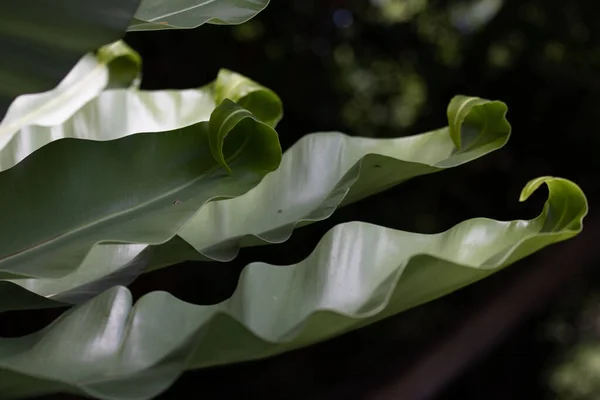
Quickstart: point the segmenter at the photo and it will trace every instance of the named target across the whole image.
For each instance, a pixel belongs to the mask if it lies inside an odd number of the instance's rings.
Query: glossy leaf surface
[[[198,213],[178,235],[186,241],[201,254],[214,260],[227,261],[235,257],[240,247],[269,243],[279,243],[288,239],[296,226],[326,219],[339,207],[359,200],[401,183],[412,178],[437,172],[469,162],[504,146],[509,138],[511,128],[506,118],[507,106],[501,102],[457,95],[450,103],[448,109],[449,127],[418,135],[394,139],[372,139],[346,136],[340,133],[319,133],[305,136],[285,153],[281,167],[243,197],[212,203]],[[464,144],[461,148],[454,146],[462,140]]]
[[[129,31],[195,28],[206,23],[223,25],[240,24],[252,18],[268,5],[269,0],[171,0],[167,1],[161,0],[142,0],[129,29]]]
[[[221,70],[214,82],[197,89],[154,91],[140,91],[135,84],[137,80],[126,79],[136,77],[139,67],[139,56],[121,42],[102,48],[97,58],[84,57],[80,63],[56,89],[48,93],[22,96],[13,103],[6,118],[0,125],[0,171],[10,168],[38,149],[54,140],[66,138],[86,139],[100,141],[112,140],[138,133],[170,130],[207,120],[214,108],[226,98],[236,102],[255,113],[257,117],[273,126],[278,122],[282,114],[281,101],[272,91],[243,76],[227,70]],[[106,93],[101,92],[106,87],[122,86],[126,81],[133,86],[128,90],[112,90]]]
[[[181,261],[211,259],[225,261],[235,258],[239,247],[282,242],[289,238],[295,227],[328,218],[338,206],[350,203],[415,177],[444,170],[475,159],[503,146],[509,138],[510,126],[505,117],[507,109],[504,103],[471,98],[457,97],[451,101],[449,109],[457,108],[455,104],[471,103],[459,114],[449,112],[449,127],[411,137],[392,139],[368,139],[348,136],[338,133],[319,133],[306,136],[287,151],[278,170],[268,175],[258,186],[239,198],[208,203],[179,231],[178,236],[165,244],[142,249],[137,245],[108,244],[92,251],[78,270],[59,279],[38,279],[16,280],[12,282],[32,292],[61,303],[79,303],[116,284],[126,285],[142,272],[167,266]],[[253,88],[256,97],[247,96],[239,101],[273,124],[280,116],[275,105],[266,108],[267,114],[254,104],[266,104],[262,99],[266,92],[251,84],[243,93]],[[36,297],[22,289],[13,287],[5,306],[19,304],[21,308],[28,308],[31,301],[53,303]],[[217,93],[238,99],[228,88],[240,88],[240,75],[222,74],[215,84]],[[466,142],[479,138],[477,143],[464,150],[457,150],[453,143],[458,135]],[[16,301],[16,293],[23,293],[22,301]],[[0,310],[4,302],[0,296]]]
[[[104,92],[61,125],[52,127],[56,131],[72,132],[73,136],[95,140],[60,140],[50,143],[15,166],[0,173],[0,187],[6,188],[0,195],[0,220],[4,226],[15,226],[13,230],[4,230],[0,235],[0,275],[3,279],[23,277],[61,277],[76,270],[94,244],[104,242],[161,243],[171,238],[192,215],[209,199],[240,195],[258,183],[265,174],[278,166],[281,152],[275,131],[268,125],[257,120],[250,111],[226,99],[214,108],[220,93],[212,84],[199,90],[146,92],[135,90],[115,90]],[[260,106],[244,100],[256,93],[255,89],[240,96],[241,102],[250,104],[264,113]],[[279,100],[273,94],[272,101],[278,104]],[[246,90],[241,83],[238,92]]]
[[[116,287],[82,305],[70,310],[45,329],[26,337],[0,340],[0,393],[12,397],[59,391],[66,391],[88,395],[103,399],[144,399],[153,397],[166,388],[186,369],[217,365],[265,357],[311,344],[365,325],[444,295],[483,278],[548,245],[571,238],[581,231],[583,218],[587,212],[587,202],[581,190],[572,182],[558,178],[545,177],[528,182],[520,199],[525,200],[543,183],[549,186],[549,197],[540,216],[534,219],[503,222],[482,218],[465,221],[443,233],[427,235],[392,230],[364,223],[354,222],[337,226],[327,234],[308,258],[297,265],[282,266],[254,263],[247,267],[232,298],[214,306],[197,306],[183,302],[164,292],[154,292],[144,296],[133,307],[130,293],[123,287]]]
[[[0,124],[0,171],[10,168],[36,150],[54,140],[69,137],[86,137],[90,132],[99,133],[99,128],[81,130],[73,124],[69,129],[61,127],[88,103],[106,89],[134,87],[138,87],[141,62],[139,55],[121,41],[100,48],[95,54],[86,54],[56,88],[44,93],[21,95],[11,105],[4,119]]]

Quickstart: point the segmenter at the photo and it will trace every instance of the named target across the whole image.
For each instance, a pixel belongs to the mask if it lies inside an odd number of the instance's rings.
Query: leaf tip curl
[[[455,146],[459,150],[464,150],[479,145],[483,142],[495,141],[502,138],[505,144],[509,137],[511,132],[511,127],[506,117],[508,107],[504,102],[496,100],[489,100],[481,98],[462,95],[457,95],[452,98],[447,109],[450,136]]]
[[[525,186],[522,190],[519,198],[519,202],[525,202],[542,184],[550,182],[557,179],[561,180],[561,178],[557,178],[550,176],[543,176],[530,180]]]
[[[209,138],[209,145],[211,153],[218,164],[231,174],[230,164],[241,157],[244,152],[260,152],[269,158],[258,157],[260,163],[255,163],[254,167],[261,170],[273,171],[278,168],[281,160],[281,149],[277,140],[277,132],[268,124],[242,105],[226,97],[213,111],[208,122]],[[263,136],[271,137],[270,141],[257,135],[260,130]],[[272,150],[273,154],[266,150],[268,147]],[[274,147],[273,140],[277,143]],[[249,123],[252,127],[249,130]]]
[[[221,69],[213,85],[215,100],[219,103],[225,99],[230,99],[243,107],[249,111],[261,121],[274,128],[281,120],[283,116],[283,107],[282,102],[278,95],[273,91],[244,76],[227,69]]]
[[[582,228],[582,224],[583,218],[587,215],[589,207],[587,199],[584,192],[576,183],[564,178],[549,176],[544,176],[529,181],[522,190],[519,200],[521,202],[525,201],[543,184],[547,185],[549,193],[544,212],[547,216],[547,223],[553,230],[566,229],[579,232]]]
[[[530,180],[521,191],[519,201],[522,202],[526,201],[542,184],[546,184],[550,192],[556,192],[559,190],[564,190],[580,197],[585,198],[583,190],[575,183],[567,179],[553,176],[543,176]]]

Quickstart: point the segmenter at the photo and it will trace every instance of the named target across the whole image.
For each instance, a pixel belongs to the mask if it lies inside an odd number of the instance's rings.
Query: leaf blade
[[[161,30],[166,29],[189,29],[198,27],[206,23],[223,25],[240,24],[246,22],[267,7],[269,0],[172,0],[168,2],[157,0],[142,0],[140,5],[129,27],[129,31]]]
[[[51,326],[33,335],[16,339],[0,339],[0,373],[15,374],[25,382],[31,376],[49,380],[48,391],[56,391],[56,384],[64,391],[82,392],[104,399],[129,399],[142,382],[154,380],[153,392],[143,392],[135,398],[148,398],[161,392],[186,368],[197,368],[265,357],[314,343],[373,322],[448,293],[489,275],[545,246],[571,238],[581,232],[583,219],[587,213],[587,202],[581,189],[571,182],[560,178],[544,177],[543,182],[549,186],[549,197],[540,216],[532,220],[504,222],[481,218],[466,221],[441,234],[425,235],[393,230],[358,222],[339,225],[324,237],[313,254],[299,264],[286,267],[255,263],[246,267],[233,298],[213,306],[195,306],[181,301],[164,292],[155,292],[141,298],[133,309],[129,292],[123,287],[115,288],[85,304],[69,311]],[[566,198],[580,206],[566,208],[566,223],[549,229],[548,221],[554,208],[567,205]],[[0,390],[24,390],[24,385],[11,389],[7,381],[0,378]],[[77,351],[61,352],[63,342]]]
[[[395,139],[367,139],[335,133],[316,133],[303,138],[285,153],[280,168],[267,176],[260,184],[239,198],[208,203],[179,231],[178,237],[162,245],[150,247],[139,253],[135,259],[123,261],[121,267],[111,264],[120,260],[117,255],[130,252],[129,245],[110,244],[115,256],[106,258],[112,263],[101,262],[92,257],[87,259],[76,273],[57,280],[20,281],[36,293],[62,302],[75,300],[77,304],[115,284],[128,284],[134,275],[188,260],[213,260],[226,261],[234,258],[241,247],[283,242],[289,238],[295,228],[327,218],[339,207],[346,205],[409,179],[461,165],[502,147],[510,137],[510,126],[505,117],[507,108],[504,103],[476,99],[478,103],[462,108],[467,111],[482,109],[496,124],[489,124],[478,145],[458,151],[453,144],[452,135],[460,134],[469,113],[464,113],[456,125],[456,114],[449,113],[449,127],[410,137]],[[263,101],[246,101],[254,93],[271,94],[252,83],[246,85],[239,75],[224,71],[212,86],[216,99],[231,98],[243,104],[255,114],[261,115],[274,124],[282,114],[276,102],[260,110]],[[463,128],[468,132],[478,132],[476,119]]]
[[[302,138],[284,154],[281,168],[269,175],[258,186],[239,198],[212,203],[198,213],[178,235],[204,256],[221,261],[228,261],[234,258],[241,247],[282,242],[289,239],[295,227],[326,219],[339,207],[352,203],[413,178],[462,165],[503,147],[510,137],[511,128],[506,118],[507,107],[503,102],[458,96],[449,103],[449,127],[414,136],[392,139],[372,139],[352,137],[337,133],[317,133]],[[479,138],[476,144],[469,138],[470,146],[457,149],[454,144],[459,136],[471,136],[474,131]],[[465,104],[459,113],[453,112],[457,104]],[[493,123],[480,124],[481,116]]]
[[[258,183],[269,169],[278,163],[281,153],[273,152],[278,146],[272,145],[255,152],[256,161],[248,157],[232,160],[229,165],[233,170],[238,169],[235,175],[228,176],[219,170],[208,148],[209,137],[214,135],[206,121],[172,131],[132,135],[117,140],[96,142],[68,139],[52,142],[14,167],[0,174],[0,186],[13,189],[0,196],[0,220],[17,228],[11,233],[3,232],[0,247],[0,276],[47,277],[59,277],[75,270],[95,244],[105,241],[129,243],[160,243],[170,239],[185,222],[206,202],[214,198],[239,195]],[[278,141],[273,129],[255,119],[248,113],[244,119],[226,127],[227,132],[251,141]],[[40,191],[45,194],[43,203],[38,201]],[[232,149],[243,152],[243,147]]]
[[[55,126],[66,122],[107,88],[118,88],[137,87],[142,60],[139,55],[121,41],[100,48],[96,54],[88,54],[81,59],[56,88],[48,92],[19,96],[11,105],[7,112],[5,119],[0,122],[0,171],[6,170],[21,161],[27,156],[51,141],[67,136],[56,132]]]
[[[0,220],[5,224],[15,224],[19,233],[10,235],[5,230],[0,247],[0,269],[5,268],[1,278],[17,278],[21,258],[53,249],[58,251],[57,242],[71,243],[65,233],[83,232],[93,224],[99,233],[104,225],[124,218],[122,227],[125,236],[132,234],[142,226],[150,233],[161,230],[135,213],[139,210],[152,214],[155,201],[148,202],[153,196],[143,198],[152,188],[164,184],[164,191],[156,200],[162,202],[173,223],[166,224],[179,227],[200,205],[214,197],[238,195],[246,191],[280,163],[281,152],[275,131],[269,126],[257,120],[249,111],[227,99],[223,99],[218,106],[215,102],[223,89],[215,89],[221,80],[236,76],[236,89],[228,91],[241,101],[261,90],[271,97],[269,107],[282,104],[276,95],[253,82],[228,71],[222,71],[215,82],[199,89],[147,92],[134,89],[105,91],[57,125],[29,125],[17,132],[17,138],[47,132],[54,141],[26,156],[24,160],[0,173],[0,185],[7,189],[0,196]],[[198,200],[190,192],[204,181],[217,191],[198,203],[184,204],[186,193]],[[41,268],[41,258],[37,266],[29,261],[31,271],[20,277],[51,276],[58,277],[68,270]],[[235,170],[223,181],[216,170],[219,157]],[[78,259],[85,257],[89,249],[79,248]],[[47,195],[41,203],[33,191]],[[216,140],[217,148],[210,150],[211,136]],[[243,111],[241,117],[232,120],[227,117]],[[252,104],[251,110],[260,110],[261,104]],[[127,221],[128,215],[137,218],[138,222]],[[15,148],[8,146],[2,150],[10,153]],[[62,256],[53,253],[52,259],[60,260]],[[80,262],[75,262],[69,269],[74,269]],[[60,264],[69,265],[64,257]],[[177,195],[185,197],[178,199],[169,199]],[[178,176],[165,177],[173,172]],[[176,210],[167,211],[177,204]],[[236,181],[241,187],[234,189]],[[128,208],[136,203],[135,209]]]

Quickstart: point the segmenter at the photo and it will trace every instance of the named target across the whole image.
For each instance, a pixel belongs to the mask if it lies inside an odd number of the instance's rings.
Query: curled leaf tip
[[[142,64],[141,56],[123,41],[120,40],[115,42],[105,45],[99,48],[96,53],[96,56],[99,61],[103,63],[108,63],[117,58],[122,57],[126,57],[136,64]]]
[[[527,200],[542,184],[547,183],[547,184],[552,181],[557,180],[564,180],[564,179],[552,177],[553,176],[543,176],[545,177],[540,177],[530,180],[525,186],[522,190],[519,199],[520,202],[523,202]]]
[[[583,191],[576,183],[564,178],[549,176],[544,176],[532,180],[527,183],[523,189],[519,200],[522,202],[527,200],[542,184],[546,184],[549,192],[544,211],[546,215],[546,224],[544,230],[565,230],[579,232],[581,231],[583,218],[588,214],[588,204],[587,199]]]
[[[277,140],[277,132],[258,115],[240,103],[224,98],[211,114],[208,124],[209,135],[208,133],[210,151],[216,162],[231,174],[231,165],[242,157],[248,152],[256,154],[262,154],[268,158],[267,163],[258,164],[254,165],[269,172],[277,169],[281,160],[281,149],[279,145],[273,146],[269,143],[261,140],[257,132],[262,132],[262,134],[273,139]],[[265,148],[273,149],[278,155],[266,154]],[[245,129],[249,123],[255,126],[248,133]]]
[[[506,117],[508,109],[507,105],[503,102],[495,100],[493,101],[477,97],[473,97],[462,95],[457,95],[451,99],[447,109],[447,113],[449,128],[449,134],[455,146],[458,150],[464,150],[491,140],[493,141],[502,138],[507,141],[511,131],[511,127]]]
[[[232,71],[225,69],[221,69],[213,85],[214,96],[218,104],[225,99],[229,99],[246,109],[262,122],[266,123],[272,127],[276,126],[283,116],[283,106],[280,98],[276,93],[245,77]]]
[[[240,119],[240,114],[249,115],[250,113],[226,97],[213,111],[209,120],[209,145],[213,156],[217,163],[225,169],[229,175],[232,172],[226,160],[226,156],[224,152],[224,143],[227,136]]]

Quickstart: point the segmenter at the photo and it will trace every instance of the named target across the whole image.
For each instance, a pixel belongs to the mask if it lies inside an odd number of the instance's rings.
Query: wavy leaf
[[[108,85],[112,87],[115,81],[122,82],[125,74],[106,69],[105,63],[139,63],[139,56],[120,42],[100,50],[97,63],[86,57],[55,91],[42,94],[23,96],[13,103],[6,119],[0,126],[0,172],[13,166],[38,149],[54,140],[66,138],[75,138],[101,141],[112,140],[140,132],[166,131],[208,120],[210,113],[226,98],[233,100],[274,126],[282,114],[281,101],[272,91],[236,73],[221,69],[215,81],[201,88],[176,91],[139,91],[135,86],[130,90],[116,90],[101,94],[102,89]]]
[[[0,393],[13,397],[60,391],[90,395],[102,399],[145,399],[155,396],[170,385],[183,370],[261,358],[308,345],[368,324],[444,295],[483,278],[548,245],[571,238],[581,231],[583,218],[587,213],[587,201],[581,190],[572,182],[558,178],[544,177],[529,182],[520,197],[523,201],[544,182],[549,188],[549,197],[540,216],[534,219],[503,222],[482,218],[468,220],[440,234],[426,235],[397,231],[359,222],[338,225],[323,238],[313,253],[301,263],[285,267],[258,263],[251,264],[243,272],[237,289],[230,299],[214,306],[197,306],[183,302],[164,292],[154,292],[144,296],[132,307],[131,295],[125,287],[116,287],[86,303],[68,311],[47,328],[26,337],[0,340]]]
[[[238,74],[222,69],[214,82],[199,89],[180,91],[141,92],[136,90],[105,92],[76,112],[65,113],[69,118],[60,125],[31,125],[20,130],[11,144],[4,149],[5,159],[15,161],[2,166],[9,167],[46,142],[29,139],[45,137],[49,140],[71,137],[98,140],[108,140],[141,132],[168,130],[189,126],[207,120],[214,107],[226,99],[232,99],[273,126],[282,118],[282,107],[280,99],[270,90]],[[41,304],[48,306],[63,306],[67,303],[79,303],[116,284],[128,284],[151,263],[155,266],[169,265],[175,255],[185,258],[193,257],[195,253],[187,244],[179,239],[174,239],[157,249],[146,249],[146,245],[105,244],[93,247],[80,266],[59,279],[23,278],[0,282],[0,311],[33,308],[39,308]],[[124,116],[120,119],[115,117],[120,112]],[[112,121],[99,125],[97,121]]]
[[[101,142],[74,140],[55,141],[0,175],[0,187],[10,189],[0,195],[0,219],[5,225],[15,227],[0,234],[0,269],[2,278],[21,277],[59,277],[76,270],[94,244],[102,242],[142,243],[159,244],[172,238],[181,227],[209,199],[240,195],[258,183],[266,173],[276,168],[281,157],[275,130],[254,119],[251,113],[227,99],[213,111],[210,120],[168,132],[130,136],[120,140]],[[234,173],[221,171],[219,159],[225,160]],[[217,147],[209,147],[210,138],[218,138]],[[236,123],[229,123],[234,116]]]
[[[193,131],[206,132],[209,124],[193,125],[207,120],[217,103],[229,98],[237,101],[248,109],[269,120],[273,124],[281,118],[281,102],[273,92],[237,74],[222,69],[215,82],[199,89],[182,91],[141,92],[136,90],[116,90],[104,93],[91,101],[71,115],[58,109],[62,116],[66,115],[68,120],[58,119],[61,125],[50,125],[57,120],[49,113],[46,126],[42,125],[43,120],[36,120],[40,124],[23,127],[14,137],[19,138],[3,149],[4,160],[10,161],[2,167],[10,167],[40,146],[40,142],[34,142],[31,138],[47,137],[49,141],[68,137],[97,140],[109,140],[141,132],[158,132],[184,128],[179,134],[187,134],[189,141],[202,140],[191,138]],[[77,156],[71,155],[63,157],[55,153],[49,158],[60,159],[59,168],[47,173],[42,165],[36,168],[45,171],[36,177],[41,181],[41,187],[18,188],[26,198],[20,200],[13,191],[5,191],[0,200],[4,210],[0,218],[3,223],[18,223],[19,228],[25,232],[22,242],[30,240],[32,235],[47,235],[26,207],[35,203],[40,190],[47,189],[50,204],[40,208],[36,203],[34,214],[42,214],[41,209],[48,210],[53,207],[69,211],[57,215],[55,211],[49,211],[44,220],[63,217],[73,210],[81,215],[69,215],[76,226],[78,218],[89,218],[85,196],[79,196],[76,179],[88,182],[88,196],[94,196],[93,181],[89,181],[95,176],[105,180],[111,179],[104,171],[104,159],[95,166],[91,165],[93,157],[79,166],[94,169],[94,176],[84,177],[85,171],[64,173]],[[26,287],[39,294],[49,296],[66,289],[60,280],[18,279],[20,287],[11,282],[0,282],[0,310],[21,309],[42,304],[64,304],[48,301],[21,288]],[[133,245],[131,249],[113,245],[118,250],[109,252],[104,248],[94,249],[84,261],[96,260],[95,265],[105,282],[111,282],[111,261],[119,259],[137,249],[140,245]],[[120,175],[116,168],[127,168],[126,163],[133,159],[128,149],[122,145],[112,144],[103,147],[113,161],[114,173]],[[212,157],[208,152],[209,146],[193,155],[194,148],[185,149],[180,156],[173,154],[169,156],[174,160],[184,160],[187,154],[190,169],[194,158],[199,162],[210,161],[215,156],[219,157],[219,149],[213,149]],[[274,140],[255,154],[259,157],[266,152],[266,158],[260,162],[267,166],[267,170],[274,168],[280,156],[279,146]],[[0,174],[0,181],[12,188],[15,184],[10,182],[19,178],[19,183],[26,183],[24,170],[31,177],[30,167],[18,166],[16,172],[6,171]],[[4,255],[0,257],[0,267],[7,264],[16,269],[23,254],[9,254],[12,239],[5,241]],[[48,265],[59,264],[73,270],[68,279],[76,283],[86,274],[80,274],[77,265],[70,265],[71,260],[62,260],[58,258]],[[240,194],[255,184],[249,182],[267,172],[261,170],[258,175],[246,174],[235,193]],[[71,147],[77,151],[84,147],[92,151],[93,143],[81,144],[58,144],[59,151],[67,151]],[[135,181],[138,185],[151,179],[142,166],[134,165],[137,169],[127,177],[133,179],[136,174],[144,175],[144,179]],[[72,178],[65,192],[74,191],[70,199],[60,192],[63,184],[60,171]],[[155,149],[150,154],[136,156],[151,163],[154,156],[155,165],[148,168],[161,168]],[[173,141],[171,137],[167,139],[131,139],[131,143],[156,143],[164,141]],[[67,272],[45,270],[44,276],[53,276]],[[67,297],[81,298],[81,292],[86,290],[87,286],[80,289],[79,294],[65,293]],[[235,171],[228,181],[234,185],[240,171]],[[208,176],[208,184],[217,187],[218,180]],[[40,247],[48,249],[50,242],[56,242],[59,237],[47,236],[54,239]],[[226,196],[232,188],[222,188],[223,192],[218,194]],[[121,148],[121,154],[112,153],[110,148]],[[77,248],[82,258],[88,250]],[[239,130],[237,126],[229,126],[225,131]],[[25,161],[31,163],[31,158],[44,157],[35,154]],[[127,196],[126,187],[122,187],[122,196]],[[38,257],[43,257],[44,251],[37,251]],[[127,271],[119,271],[122,280]],[[14,271],[9,274],[3,274],[4,278],[14,275]],[[262,128],[258,130],[267,131],[273,137],[273,132]],[[19,215],[15,210],[21,210],[24,215]],[[53,186],[52,180],[61,182]],[[4,236],[14,236],[5,231]],[[222,116],[222,120],[233,121]],[[249,124],[240,120],[241,125]],[[177,168],[176,162],[171,168]],[[39,268],[44,263],[40,260]],[[98,203],[103,201],[99,196]],[[248,130],[243,126],[240,130]],[[179,172],[184,173],[184,167]]]
[[[461,114],[449,113],[449,127],[416,136],[396,139],[370,139],[350,137],[337,133],[320,133],[306,136],[285,153],[280,168],[266,177],[258,186],[239,198],[214,202],[205,205],[180,231],[177,237],[162,245],[140,249],[138,245],[103,245],[97,250],[102,257],[89,256],[77,271],[58,279],[39,279],[13,280],[24,289],[11,288],[11,298],[6,304],[17,304],[16,293],[23,292],[21,307],[25,308],[33,300],[38,303],[44,300],[32,296],[28,291],[56,301],[56,305],[77,304],[117,284],[124,285],[130,283],[138,274],[187,260],[212,259],[226,261],[235,257],[240,247],[285,241],[290,237],[295,227],[328,218],[338,206],[350,203],[412,178],[460,165],[502,147],[510,136],[510,126],[505,117],[507,109],[504,103],[477,99],[477,104],[470,99],[458,96],[450,102],[449,109],[456,109],[455,103],[470,102]],[[253,104],[263,104],[262,97],[265,93],[250,85],[257,97],[247,96],[241,100],[227,88],[240,88],[239,75],[228,74],[226,79],[218,79],[214,86],[223,97],[232,97],[254,110],[259,109]],[[455,138],[462,135],[465,142],[479,136],[478,144],[459,151],[452,145]],[[276,123],[277,112],[261,113],[262,117]],[[0,293],[0,311],[4,302]]]
[[[180,91],[147,92],[131,91],[115,91],[91,100],[85,107],[76,110],[77,101],[69,108],[70,103],[61,103],[65,109],[56,106],[56,116],[49,107],[45,118],[36,119],[37,124],[26,126],[13,135],[13,140],[0,151],[0,167],[7,169],[41,146],[51,141],[67,137],[97,140],[110,140],[144,131],[170,130],[207,120],[214,107],[226,99],[232,99],[274,126],[282,117],[282,102],[272,91],[238,74],[222,69],[214,82],[199,89]],[[141,253],[146,245],[105,244],[93,247],[84,260],[82,266],[60,279],[18,279],[0,282],[0,311],[60,306],[71,303],[79,303],[116,284],[128,283],[141,273],[148,264],[145,257],[150,256],[152,261],[161,265],[167,257],[172,257],[173,251],[184,257],[189,246],[182,241],[173,239],[169,244]],[[119,55],[118,49],[126,49],[120,45],[107,47],[104,60],[110,60],[110,54]],[[131,113],[140,117],[111,120],[118,112]],[[112,121],[112,124],[97,124],[97,121]],[[133,61],[138,56],[133,52]],[[84,67],[92,64],[82,63]],[[38,98],[32,96],[33,102]]]
[[[167,2],[163,0],[142,0],[140,5],[129,27],[130,31],[195,28],[206,23],[222,25],[240,24],[252,18],[268,6],[269,0],[171,0]]]
[[[199,90],[147,92],[133,90],[115,90],[104,92],[63,124],[50,129],[63,131],[61,136],[106,140],[102,142],[83,140],[61,140],[50,143],[15,166],[0,173],[0,215],[1,224],[16,227],[0,234],[0,277],[4,279],[28,277],[59,277],[76,270],[94,244],[104,242],[161,243],[170,239],[185,222],[208,200],[239,195],[256,185],[266,173],[276,168],[280,162],[281,152],[275,131],[269,126],[259,121],[247,110],[226,99],[215,110],[213,85]],[[233,172],[229,174],[220,168],[225,160]],[[141,132],[146,134],[123,137]],[[122,139],[109,141],[114,136]]]
[[[351,137],[338,133],[320,133],[306,136],[285,153],[281,167],[248,193],[239,198],[212,203],[198,213],[178,234],[201,254],[214,260],[227,261],[236,257],[239,248],[266,243],[279,243],[288,240],[296,226],[326,219],[339,207],[362,199],[415,177],[425,175],[461,165],[502,147],[509,139],[511,128],[505,117],[508,108],[503,102],[456,96],[450,103],[448,109],[449,127],[414,136],[394,139],[372,139]],[[459,149],[452,142],[460,142],[460,137],[467,144]],[[460,108],[459,114],[452,111]]]
[[[74,134],[55,127],[63,124],[85,105],[107,88],[116,88],[137,87],[139,83],[139,76],[141,65],[141,59],[138,54],[122,42],[116,42],[101,48],[94,54],[85,55],[55,89],[44,93],[19,96],[11,105],[4,119],[0,124],[0,171],[10,168],[22,160],[28,155],[51,141]]]
[[[60,278],[36,278],[4,280],[0,282],[0,312],[6,311],[69,306],[82,303],[110,288],[119,285],[128,285],[141,274],[150,270],[161,268],[171,265],[178,260],[182,261],[198,259],[198,254],[189,244],[176,236],[166,243],[158,246],[152,246],[144,244],[101,244],[93,247],[76,270]]]
[[[0,1],[0,13],[2,20],[0,27],[0,71],[0,121],[3,118],[9,106],[17,96],[27,93],[37,93],[49,90],[62,80],[80,57],[97,49],[102,46],[120,39],[125,32],[141,0],[104,0],[100,1],[58,0],[23,0],[21,1]]]

